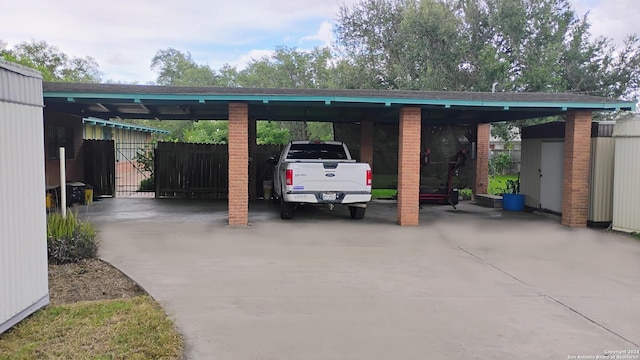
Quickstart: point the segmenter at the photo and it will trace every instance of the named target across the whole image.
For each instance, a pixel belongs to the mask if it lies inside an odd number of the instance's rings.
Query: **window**
[[[292,144],[287,155],[287,159],[313,159],[336,160],[343,160],[347,158],[343,145],[323,144],[310,143],[308,144]]]
[[[75,157],[74,130],[72,127],[50,125],[46,127],[45,135],[46,141],[45,145],[46,149],[47,159],[55,160],[59,159],[59,147],[65,147],[65,155],[66,159],[72,159]]]

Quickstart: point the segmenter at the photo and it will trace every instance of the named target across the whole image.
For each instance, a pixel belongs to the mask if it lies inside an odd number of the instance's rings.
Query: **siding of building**
[[[593,137],[591,145],[590,195],[588,214],[588,220],[592,222],[611,222],[613,211],[613,195],[614,165],[614,138],[610,137]]]
[[[45,196],[44,149],[42,80],[37,72],[9,63],[0,61],[0,268],[0,334],[49,302],[48,288]]]
[[[605,123],[594,123],[592,127],[591,148],[590,179],[589,188],[590,186],[588,217],[589,223],[607,223],[612,221],[613,213],[614,149],[615,140],[611,137],[613,129],[613,123],[607,122]],[[551,123],[525,128],[522,141],[521,180],[521,193],[525,195],[525,205],[532,208],[540,208],[540,188],[541,148],[543,142],[558,141],[564,138],[564,123]],[[560,182],[557,186],[563,186]],[[559,157],[565,154],[558,154]]]
[[[151,139],[151,132],[145,131],[141,131],[135,128],[131,129],[111,127],[107,127],[99,124],[84,123],[84,139],[89,140],[114,140],[116,151],[116,161],[133,161],[142,145],[150,143]],[[110,129],[109,131],[105,131],[105,129]]]
[[[615,157],[613,203],[613,216],[612,229],[627,232],[640,232],[640,161],[637,160],[640,153],[640,117],[636,117],[631,120],[617,121],[613,135],[615,139]]]

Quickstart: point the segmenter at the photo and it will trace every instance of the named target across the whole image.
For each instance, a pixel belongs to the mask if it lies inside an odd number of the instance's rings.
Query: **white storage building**
[[[616,123],[613,135],[615,142],[615,165],[614,180],[613,203],[613,216],[612,229],[627,232],[640,232],[640,159],[640,117],[636,117],[628,120],[621,120]]]
[[[525,195],[525,207],[556,213],[561,213],[562,209],[564,170],[564,152],[565,122],[555,122],[531,126],[522,129],[521,171],[520,173],[521,193]],[[593,122],[591,132],[591,156],[589,190],[588,223],[592,225],[607,225],[611,223],[613,215],[614,148],[613,131],[615,122]]]
[[[44,155],[42,78],[39,73],[27,68],[0,60],[0,334],[40,308],[49,303],[47,264]]]

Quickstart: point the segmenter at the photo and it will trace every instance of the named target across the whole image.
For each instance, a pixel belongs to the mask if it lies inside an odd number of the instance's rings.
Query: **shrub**
[[[151,176],[150,178],[144,179],[140,182],[140,185],[138,191],[154,191],[155,189],[155,183],[154,176]]]
[[[94,258],[97,256],[98,244],[94,227],[91,223],[79,220],[77,214],[70,212],[64,219],[60,213],[55,213],[49,214],[47,221],[47,237],[48,259],[50,264],[62,264],[78,262],[83,259]]]
[[[507,153],[500,153],[497,157],[489,160],[489,169],[490,175],[495,175],[500,174],[504,175],[510,169],[511,165],[511,156]]]
[[[473,193],[472,189],[468,188],[458,189],[459,196],[460,194],[464,200],[471,200]]]

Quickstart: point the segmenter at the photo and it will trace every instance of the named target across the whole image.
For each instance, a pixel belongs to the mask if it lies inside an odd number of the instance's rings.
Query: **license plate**
[[[327,192],[329,193],[323,193],[322,195],[322,199],[326,201],[333,201],[337,199],[337,194],[332,192]]]

